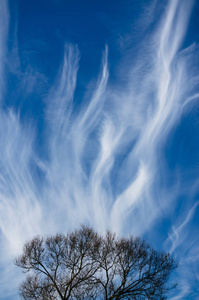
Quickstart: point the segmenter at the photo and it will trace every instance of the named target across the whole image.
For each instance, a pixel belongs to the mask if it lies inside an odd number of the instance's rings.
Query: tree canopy
[[[45,299],[53,300],[57,299],[86,300],[94,299],[117,300],[122,299],[126,300],[131,299],[166,299],[167,292],[175,286],[167,284],[171,273],[177,266],[176,261],[167,253],[155,251],[148,243],[143,240],[131,236],[128,238],[121,238],[108,231],[105,236],[101,236],[90,227],[82,226],[81,228],[65,235],[61,234],[45,238],[39,237],[35,237],[24,245],[23,254],[15,259],[15,264],[28,273],[24,282],[22,282],[19,289],[22,299]]]

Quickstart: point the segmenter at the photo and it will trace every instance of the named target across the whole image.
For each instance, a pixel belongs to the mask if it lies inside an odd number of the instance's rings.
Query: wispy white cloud
[[[187,237],[186,238],[185,231],[185,227],[187,227],[189,223],[192,219],[195,211],[198,205],[199,205],[199,201],[197,201],[191,208],[188,212],[186,217],[180,225],[176,228],[173,225],[172,228],[172,232],[173,233],[169,234],[169,239],[171,240],[172,244],[172,246],[169,252],[172,253],[174,252],[176,248],[180,246]]]
[[[98,78],[92,84],[92,89],[77,106],[75,96],[80,58],[79,47],[66,43],[63,62],[56,79],[47,96],[44,100],[45,106],[44,128],[42,137],[43,151],[42,157],[37,150],[37,134],[34,123],[27,125],[13,109],[0,111],[0,236],[2,245],[0,262],[4,268],[7,264],[11,268],[11,259],[21,251],[22,246],[26,239],[36,234],[45,234],[68,230],[85,222],[93,225],[102,233],[108,228],[120,234],[132,233],[142,235],[149,233],[157,221],[163,216],[169,218],[170,206],[176,207],[177,200],[170,196],[165,184],[167,172],[162,151],[169,134],[180,120],[182,112],[186,110],[187,104],[199,97],[196,88],[196,76],[191,73],[189,68],[192,63],[192,55],[197,51],[193,46],[182,50],[182,42],[186,32],[193,2],[171,0],[158,25],[141,44],[137,58],[128,61],[128,65],[122,66],[122,70],[128,70],[126,77],[128,82],[124,89],[117,84],[111,85],[109,81],[108,58],[108,45],[103,53],[101,69]],[[173,243],[171,251],[175,252],[178,246],[186,248],[187,238],[184,234],[198,205],[197,201],[188,212],[184,220],[180,224],[178,216],[172,225],[173,231],[170,236]],[[3,79],[3,67],[6,45],[6,35],[9,18],[6,2],[2,1],[0,7],[4,17],[0,33],[1,50],[0,55],[0,73]],[[29,74],[21,74],[22,83],[18,89],[25,89],[29,94],[34,88],[35,84],[32,80],[38,72],[30,68]],[[16,284],[10,273],[3,270],[4,280],[1,285],[5,294],[11,279]],[[186,260],[197,259],[195,252],[197,241],[191,250],[185,251]],[[181,282],[185,282],[183,296],[191,290],[183,274],[180,278]],[[4,89],[5,84],[0,80],[0,89]],[[147,14],[154,15],[154,10]],[[161,193],[162,198],[155,197]],[[185,263],[184,270],[188,267]],[[184,186],[184,192],[188,192]],[[164,233],[166,239],[168,233]]]
[[[168,238],[165,242],[166,248],[170,250],[168,251],[173,254],[178,258],[179,262],[179,269],[177,270],[178,286],[178,291],[177,295],[175,295],[170,299],[181,299],[187,297],[197,298],[198,291],[198,271],[197,267],[199,263],[199,257],[198,253],[199,247],[198,229],[193,227],[194,219],[198,221],[198,209],[199,201],[196,201],[191,207],[186,209],[186,214],[185,212],[176,219],[180,219],[172,226],[171,231]]]
[[[13,280],[13,276],[14,268],[12,267],[13,259],[17,252],[21,251],[23,245],[25,241],[36,233],[42,233],[41,214],[41,207],[39,203],[40,199],[40,194],[34,182],[34,161],[33,138],[32,133],[27,129],[22,128],[18,117],[12,111],[0,113],[0,141],[1,139],[0,150],[1,154],[0,161],[0,215],[1,241],[1,257],[0,261],[1,267],[5,269],[1,274],[4,279],[1,283],[2,300],[7,293],[13,292],[10,288],[10,280]],[[12,272],[8,272],[11,268]],[[18,278],[13,282],[18,281]]]

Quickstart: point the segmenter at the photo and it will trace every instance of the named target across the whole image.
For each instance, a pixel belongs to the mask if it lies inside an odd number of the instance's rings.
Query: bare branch
[[[177,264],[173,258],[167,253],[157,252],[146,242],[138,238],[120,238],[108,231],[105,237],[100,236],[91,228],[83,226],[80,229],[66,235],[58,234],[53,237],[49,237],[45,239],[37,237],[25,244],[23,254],[16,259],[15,264],[23,269],[28,274],[25,281],[20,285],[20,294],[23,299],[41,299],[86,300],[103,299],[107,300],[132,299],[165,299],[166,295],[170,289],[175,287],[174,285],[168,286],[167,282],[171,273],[175,270]]]

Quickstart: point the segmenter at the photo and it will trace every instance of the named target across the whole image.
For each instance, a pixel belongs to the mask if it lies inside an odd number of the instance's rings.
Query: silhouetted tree
[[[160,252],[154,251],[150,245],[138,238],[120,238],[109,232],[104,236],[101,236],[91,228],[83,226],[80,229],[66,235],[60,234],[44,239],[38,236],[25,244],[23,254],[16,259],[15,264],[29,273],[25,280],[20,286],[20,294],[23,299],[47,299],[51,300],[60,299],[74,299],[78,300],[89,299],[104,299],[108,300],[131,299],[166,299],[167,292],[174,287],[167,284],[170,275],[177,266],[176,262],[169,254]]]

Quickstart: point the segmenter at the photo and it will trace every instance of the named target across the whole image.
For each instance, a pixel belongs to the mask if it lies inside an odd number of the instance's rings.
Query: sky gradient
[[[14,258],[21,253],[24,243],[36,235],[47,235],[72,230],[82,224],[91,225],[102,234],[109,229],[120,235],[138,235],[146,239],[158,250],[170,251],[180,261],[180,266],[173,276],[179,287],[169,295],[169,299],[198,299],[199,287],[199,239],[198,235],[199,217],[199,102],[199,2],[192,0],[139,0],[92,1],[38,0],[0,0],[0,7],[0,279],[0,300],[19,300],[17,288],[24,276],[13,263]]]

